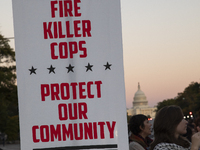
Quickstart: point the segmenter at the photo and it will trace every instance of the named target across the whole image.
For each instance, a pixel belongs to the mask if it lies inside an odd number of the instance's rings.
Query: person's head
[[[172,106],[168,106],[164,107],[157,112],[154,122],[154,127],[153,125],[154,133],[154,137],[155,139],[153,143],[152,142],[152,147],[153,147],[157,144],[162,142],[173,143],[179,144],[180,139],[180,135],[187,133],[187,124],[188,122],[184,119],[182,118],[184,117],[181,109],[179,106],[171,105]]]
[[[129,124],[130,131],[135,135],[142,135],[144,138],[151,134],[151,126],[152,126],[149,122],[147,117],[145,115],[139,114],[140,115],[135,115],[131,117]]]
[[[168,135],[170,137],[177,137],[177,135],[181,135],[186,133],[187,131],[187,121],[184,119],[182,118],[184,117],[181,109],[179,106],[172,105],[170,106],[163,107],[161,110],[160,109],[156,115],[156,117],[154,123],[154,134],[158,135],[162,133]]]

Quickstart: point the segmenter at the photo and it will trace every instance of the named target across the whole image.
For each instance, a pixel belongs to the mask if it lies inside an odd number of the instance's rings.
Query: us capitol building
[[[132,116],[133,115],[142,114],[148,116],[149,116],[154,119],[155,117],[156,111],[155,113],[156,107],[150,107],[148,106],[148,102],[145,95],[143,91],[141,91],[139,82],[138,84],[138,89],[136,93],[135,94],[133,102],[133,107],[129,109],[127,109],[127,111],[128,115]]]

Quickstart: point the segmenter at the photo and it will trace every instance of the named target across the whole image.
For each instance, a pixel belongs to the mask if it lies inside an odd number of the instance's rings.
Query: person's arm
[[[192,141],[191,150],[198,150],[200,147],[200,129],[198,126],[197,128],[198,132],[193,135],[192,137]]]

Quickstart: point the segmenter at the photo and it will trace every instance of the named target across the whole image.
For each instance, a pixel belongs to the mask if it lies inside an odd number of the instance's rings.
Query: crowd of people
[[[154,137],[153,139],[149,138],[149,135],[151,135],[152,128],[152,124],[148,120],[147,116],[141,114],[132,116],[129,122],[129,150],[200,150],[200,116],[193,122],[185,120],[184,117],[183,113],[180,107],[179,106],[171,105],[172,106],[168,106],[164,107],[157,112],[156,115],[153,125]]]

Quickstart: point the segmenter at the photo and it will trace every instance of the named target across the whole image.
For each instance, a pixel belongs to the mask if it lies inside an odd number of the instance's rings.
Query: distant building
[[[128,116],[129,115],[133,116],[132,115],[142,114],[148,116],[152,117],[150,118],[155,118],[156,111],[155,113],[156,107],[150,107],[148,106],[148,102],[145,95],[143,91],[141,91],[139,82],[138,85],[138,89],[136,93],[135,94],[133,102],[133,107],[129,109],[127,109]]]

